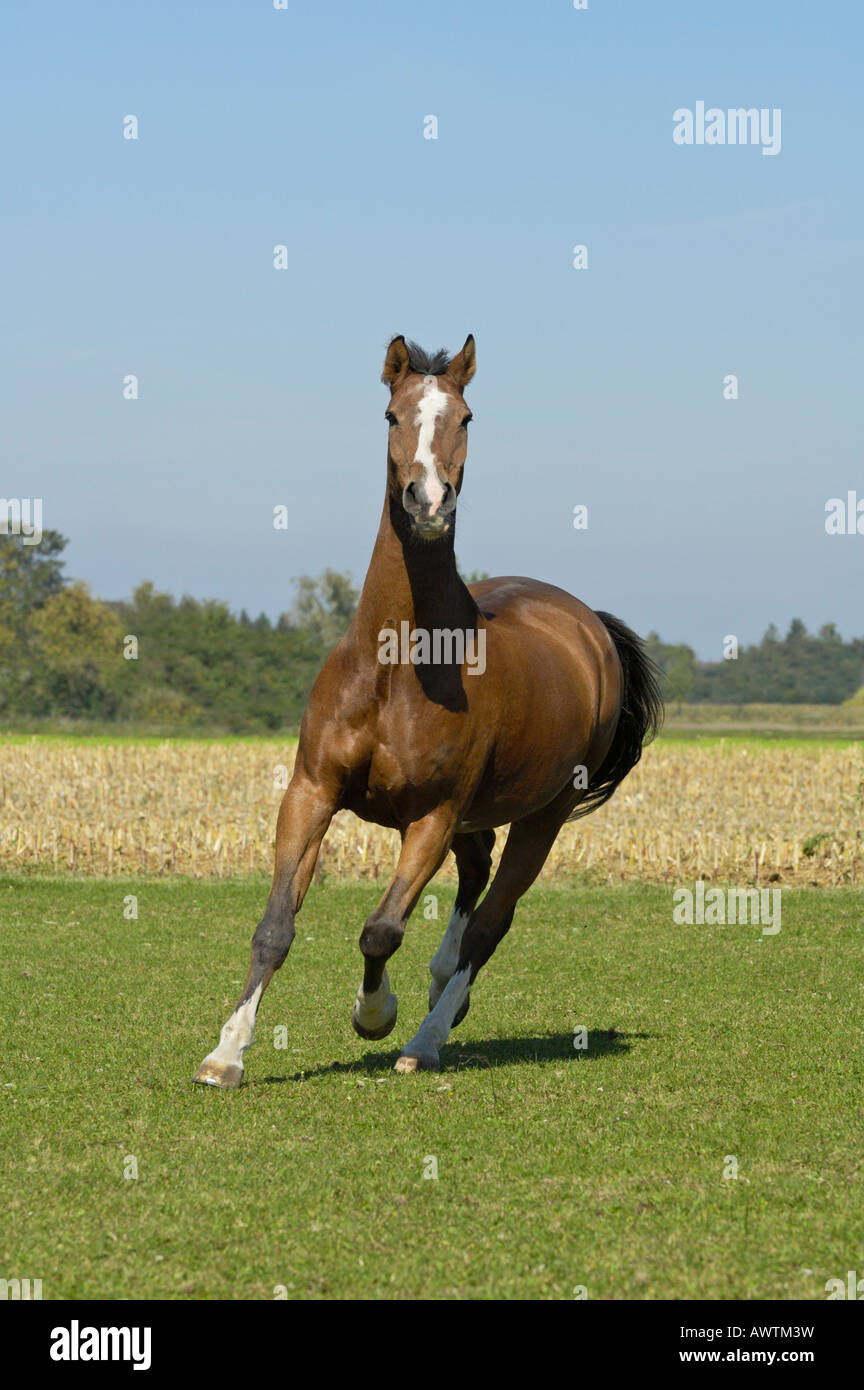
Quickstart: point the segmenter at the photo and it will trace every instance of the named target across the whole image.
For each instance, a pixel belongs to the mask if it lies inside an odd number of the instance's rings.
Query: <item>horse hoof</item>
[[[225,1089],[238,1089],[242,1082],[244,1069],[242,1064],[223,1064],[210,1058],[206,1058],[192,1078],[193,1082]]]
[[[375,1041],[385,1038],[393,1031],[397,1020],[398,1005],[396,996],[391,994],[390,999],[392,1003],[392,1013],[386,1016],[376,1026],[365,1026],[359,1022],[357,1004],[355,1003],[351,1017],[352,1025],[356,1033],[363,1039]]]
[[[403,1055],[398,1058],[393,1069],[398,1073],[409,1074],[419,1070],[426,1070],[433,1071],[438,1070],[439,1061],[437,1053],[417,1056]]]

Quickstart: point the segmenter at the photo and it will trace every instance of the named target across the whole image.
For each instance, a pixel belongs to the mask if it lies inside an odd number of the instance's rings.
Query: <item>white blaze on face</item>
[[[444,498],[445,490],[438,475],[435,455],[432,450],[436,421],[446,407],[447,395],[440,390],[435,376],[427,375],[424,380],[414,424],[420,428],[414,462],[422,465],[424,469],[424,486],[432,514],[436,512]]]

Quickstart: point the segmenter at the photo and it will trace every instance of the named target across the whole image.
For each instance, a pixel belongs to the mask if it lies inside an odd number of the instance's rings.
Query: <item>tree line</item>
[[[359,596],[349,577],[327,569],[318,579],[299,578],[293,605],[273,624],[267,615],[234,614],[225,602],[184,597],[178,600],[146,581],[136,588],[130,600],[104,601],[93,596],[85,583],[69,581],[63,574],[65,537],[46,529],[38,545],[24,545],[19,535],[0,535],[0,719],[9,727],[28,720],[71,719],[250,733],[297,729],[312,685],[326,655],[348,626]]]
[[[663,672],[664,697],[669,701],[735,705],[754,702],[797,704],[840,704],[864,689],[864,637],[844,641],[833,622],[823,625],[816,634],[809,633],[804,623],[796,617],[783,637],[772,623],[759,643],[739,648],[731,643],[728,658],[713,662],[698,661],[690,646],[664,644],[656,633],[650,633],[646,641],[649,653]]]
[[[15,534],[0,534],[0,721],[8,727],[24,727],[28,721],[69,720],[248,733],[296,730],[317,671],[352,619],[359,594],[349,575],[326,569],[319,577],[301,576],[295,583],[294,603],[274,623],[263,613],[254,619],[218,600],[177,599],[146,582],[137,587],[129,600],[100,601],[83,582],[64,576],[64,536],[47,529],[36,545]],[[701,663],[689,646],[664,644],[654,632],[647,639],[649,651],[663,672],[664,693],[668,700],[727,703],[758,701],[838,703],[852,696],[864,683],[864,637],[845,643],[831,623],[812,636],[797,618],[783,638],[771,627],[760,643],[742,649],[735,660]]]

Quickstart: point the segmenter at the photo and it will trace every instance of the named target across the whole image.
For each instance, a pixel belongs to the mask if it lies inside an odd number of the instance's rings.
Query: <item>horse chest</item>
[[[364,774],[353,781],[349,796],[348,807],[362,818],[383,825],[403,826],[430,812],[448,798],[453,780],[452,770],[445,774],[448,763],[445,748],[421,753],[409,747],[386,745],[375,748]]]

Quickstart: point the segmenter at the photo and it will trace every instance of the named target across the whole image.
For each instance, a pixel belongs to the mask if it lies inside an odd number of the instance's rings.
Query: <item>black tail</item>
[[[621,621],[606,612],[597,612],[616,646],[623,673],[622,707],[613,743],[603,763],[591,780],[585,797],[568,819],[572,821],[588,814],[608,801],[622,781],[640,759],[644,742],[654,737],[662,724],[664,707],[660,686],[661,671],[647,655],[642,639]]]

